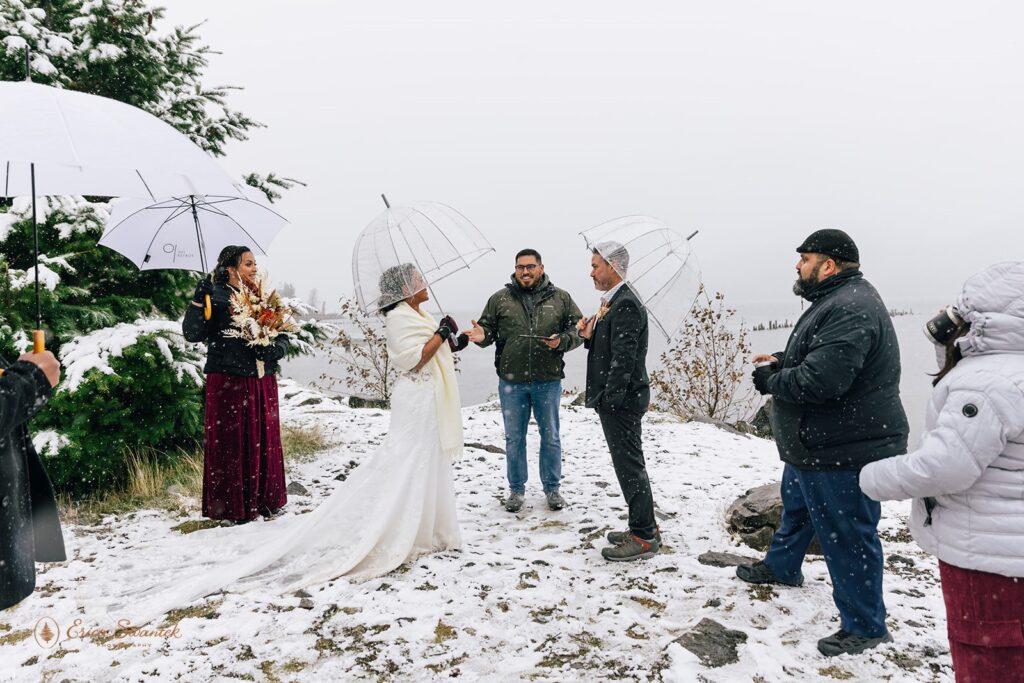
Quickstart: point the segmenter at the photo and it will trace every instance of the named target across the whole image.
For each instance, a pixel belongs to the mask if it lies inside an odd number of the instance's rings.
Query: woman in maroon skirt
[[[189,342],[207,342],[208,356],[204,371],[207,375],[205,415],[203,513],[206,517],[244,523],[261,515],[273,516],[286,502],[283,453],[280,439],[276,375],[279,360],[285,356],[289,347],[288,335],[280,334],[271,346],[253,348],[243,339],[224,335],[232,326],[230,296],[255,277],[256,263],[252,252],[246,246],[229,246],[222,250],[212,277],[204,277],[198,285],[183,320],[183,334]],[[204,309],[207,294],[212,302],[208,320]],[[257,368],[257,361],[263,361],[262,377]]]

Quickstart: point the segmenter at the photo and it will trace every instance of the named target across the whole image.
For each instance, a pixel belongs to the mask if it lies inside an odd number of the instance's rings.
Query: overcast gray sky
[[[1024,258],[1024,42],[1020,38],[1024,9],[1013,2],[512,2],[339,2],[304,0],[169,0],[168,22],[206,22],[200,33],[215,50],[208,81],[244,86],[230,101],[269,127],[232,146],[223,164],[234,173],[271,170],[309,182],[279,204],[292,223],[273,245],[267,264],[275,281],[293,281],[303,296],[314,286],[331,299],[352,292],[350,262],[355,236],[383,207],[378,195],[385,191],[393,203],[421,199],[441,201],[462,210],[489,238],[498,251],[437,291],[450,309],[475,309],[507,278],[515,250],[528,245],[542,251],[552,280],[576,294],[584,309],[595,301],[579,231],[623,214],[653,214],[684,234],[701,229],[694,241],[707,285],[739,305],[791,300],[795,246],[818,227],[843,227],[860,245],[864,272],[891,305],[952,298],[968,275],[997,260]]]

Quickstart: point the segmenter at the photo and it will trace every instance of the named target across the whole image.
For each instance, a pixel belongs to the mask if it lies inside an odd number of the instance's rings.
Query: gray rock
[[[750,436],[740,429],[723,421],[700,416],[692,416],[689,421],[708,424],[736,435]]]
[[[389,401],[377,398],[353,395],[349,397],[348,404],[350,408],[389,409],[390,405]]]
[[[295,481],[293,481],[288,484],[287,489],[287,495],[305,496],[309,496],[309,492],[303,485]]]
[[[704,553],[697,557],[699,563],[704,565],[716,567],[732,567],[752,564],[761,558],[749,557],[727,552],[711,552]]]
[[[302,609],[311,610],[316,606],[313,600],[309,598],[302,598],[300,601],[299,606]]]
[[[781,483],[773,483],[751,489],[731,504],[726,512],[726,521],[730,531],[736,534],[745,545],[760,551],[767,551],[772,538],[780,523],[783,508],[781,498]],[[822,555],[820,544],[815,536],[808,550],[809,554]]]
[[[773,434],[769,419],[769,416],[772,404],[772,398],[768,398],[766,402],[759,408],[754,417],[749,424],[753,434],[759,437],[769,439],[773,438]]]
[[[766,526],[760,528],[753,532],[739,532],[738,534],[741,541],[749,547],[760,551],[767,552],[769,548],[776,529],[772,526]]]
[[[571,406],[578,407],[584,407],[586,403],[586,396],[585,392],[581,392],[569,405]]]
[[[487,452],[499,454],[506,454],[505,450],[497,446],[473,442],[463,444],[467,448],[473,448],[483,450]]]
[[[309,397],[298,404],[298,406],[302,406],[315,405],[322,403],[322,398],[318,397]]]
[[[714,668],[738,662],[739,658],[737,650],[739,645],[747,641],[748,635],[741,631],[728,629],[714,620],[704,618],[691,630],[674,641],[698,657],[703,665]]]

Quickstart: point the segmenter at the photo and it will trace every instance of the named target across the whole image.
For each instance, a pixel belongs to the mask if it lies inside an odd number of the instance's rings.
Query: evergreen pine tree
[[[179,130],[212,155],[221,156],[228,140],[245,140],[249,130],[262,124],[227,106],[231,86],[211,87],[202,82],[211,48],[201,43],[196,26],[162,29],[163,9],[138,0],[0,0],[0,80],[24,80],[24,50],[30,51],[32,81],[113,98],[148,111]],[[132,336],[133,346],[111,352],[115,356],[102,371],[81,358],[75,368],[62,356],[67,374],[88,370],[73,389],[59,387],[50,407],[33,422],[33,427],[54,430],[48,441],[61,456],[47,462],[58,487],[83,492],[117,483],[124,475],[123,460],[127,452],[193,446],[201,435],[201,402],[195,378],[180,372],[180,365],[195,365],[198,353],[173,332],[172,326],[153,331],[144,325],[117,329]],[[43,324],[52,334],[50,348],[59,354],[67,342],[141,319],[180,319],[198,276],[192,272],[171,270],[140,271],[117,252],[97,246],[110,212],[104,198],[40,197],[39,202],[40,272],[44,284],[42,302]],[[0,353],[10,357],[27,349],[27,331],[35,326],[30,199],[0,200]],[[270,175],[250,174],[245,181],[263,191],[271,201],[297,181]]]

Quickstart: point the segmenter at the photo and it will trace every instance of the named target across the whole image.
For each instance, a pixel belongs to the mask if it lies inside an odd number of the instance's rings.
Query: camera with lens
[[[924,329],[924,333],[934,344],[943,346],[952,338],[963,321],[953,306],[947,306],[945,309],[926,323]]]

